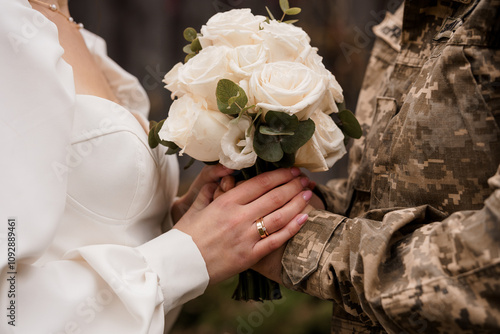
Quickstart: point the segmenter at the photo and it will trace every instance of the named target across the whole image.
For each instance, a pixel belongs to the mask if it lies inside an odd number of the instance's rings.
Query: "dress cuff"
[[[143,256],[153,271],[158,274],[159,282],[164,298],[164,309],[166,313],[174,308],[183,304],[203,294],[209,282],[209,277],[204,259],[196,245],[190,236],[176,229],[173,229],[138,247],[137,248]]]

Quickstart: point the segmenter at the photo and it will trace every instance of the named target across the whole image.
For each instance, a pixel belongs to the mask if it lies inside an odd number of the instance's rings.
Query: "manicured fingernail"
[[[293,167],[292,169],[291,167],[291,172],[294,177],[296,177],[300,175],[301,174],[300,169],[299,169],[295,167]]]
[[[307,220],[308,219],[308,215],[307,214],[303,214],[301,215],[296,219],[298,220],[296,220],[299,225],[303,225]]]
[[[305,201],[309,201],[311,198],[313,193],[311,192],[313,191],[308,190],[304,192],[302,196]]]
[[[301,181],[300,179],[302,185],[304,188],[308,186],[310,182],[309,178],[305,177],[303,177],[302,179],[301,177]]]

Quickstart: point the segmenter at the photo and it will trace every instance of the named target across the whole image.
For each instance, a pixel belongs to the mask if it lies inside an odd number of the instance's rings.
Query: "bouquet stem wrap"
[[[273,281],[250,269],[239,274],[239,282],[233,294],[232,298],[237,300],[250,301],[248,300],[259,301],[281,299],[282,297],[280,287],[278,283]]]

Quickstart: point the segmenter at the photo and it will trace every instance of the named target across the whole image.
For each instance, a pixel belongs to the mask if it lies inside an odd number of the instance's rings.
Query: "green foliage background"
[[[235,277],[215,286],[209,287],[204,295],[187,303],[184,307],[182,312],[171,333],[176,334],[302,334],[330,334],[331,302],[325,301],[297,292],[282,287],[283,300],[277,301],[268,301],[264,303],[254,302],[243,302],[232,300],[231,297],[238,279]]]

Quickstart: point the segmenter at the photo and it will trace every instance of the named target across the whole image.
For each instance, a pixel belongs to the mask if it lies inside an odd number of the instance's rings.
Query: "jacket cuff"
[[[158,275],[159,282],[164,298],[164,309],[166,313],[174,308],[183,304],[203,294],[209,282],[209,276],[207,271],[206,264],[198,248],[190,236],[176,229],[173,229],[138,247],[137,248],[144,257],[146,261],[154,272]]]
[[[322,255],[326,247],[338,226],[348,218],[325,211],[316,210],[309,213],[309,219],[300,230],[287,244],[282,260],[282,281],[285,286],[293,290],[298,290],[304,281],[318,269]]]

